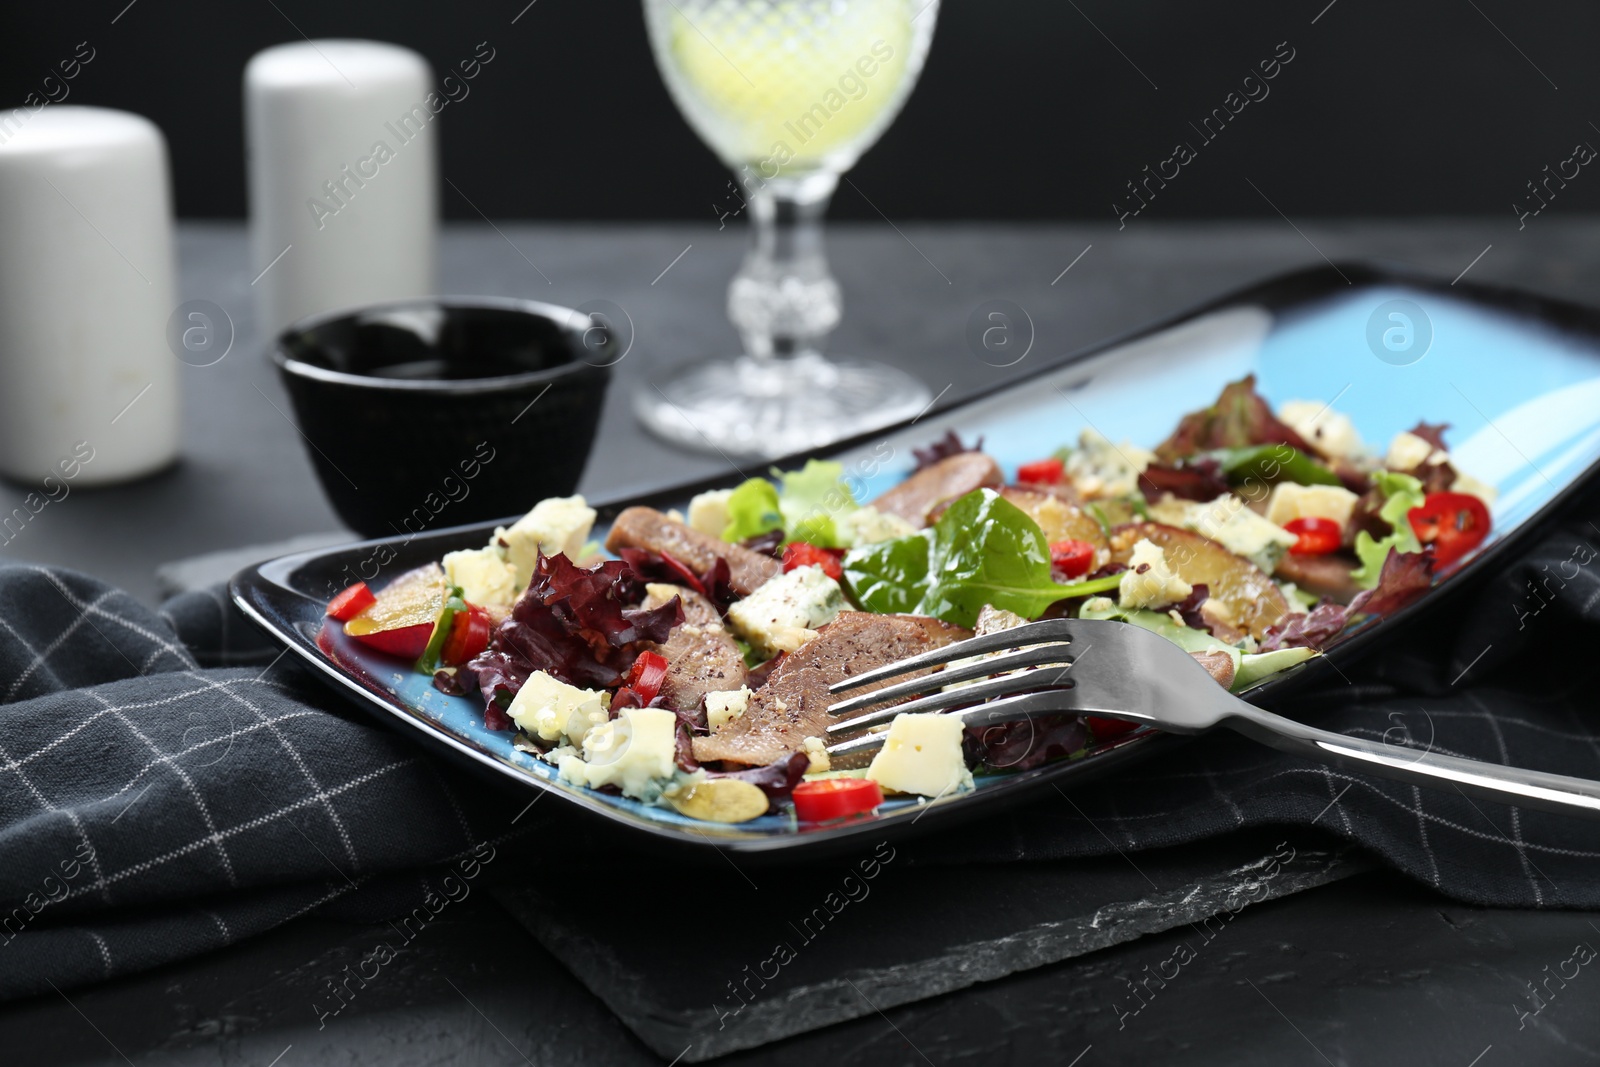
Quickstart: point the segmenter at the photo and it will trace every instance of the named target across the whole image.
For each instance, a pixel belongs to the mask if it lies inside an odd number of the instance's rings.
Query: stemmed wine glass
[[[723,198],[723,217],[748,210],[754,229],[753,245],[730,284],[727,309],[745,347],[742,356],[699,360],[645,386],[635,397],[636,413],[647,427],[664,438],[701,450],[770,457],[800,451],[917,414],[931,396],[921,381],[885,364],[829,361],[822,353],[825,339],[841,318],[841,295],[823,251],[822,218],[839,180],[896,116],[921,71],[936,20],[939,0],[643,0],[654,55],[670,93],[688,123],[736,174]]]

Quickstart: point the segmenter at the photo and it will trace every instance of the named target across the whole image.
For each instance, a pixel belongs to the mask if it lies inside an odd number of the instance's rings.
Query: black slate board
[[[1190,925],[1196,952],[1250,903],[1283,897],[1368,870],[1370,861],[1326,835],[1295,829],[1243,834],[1177,848],[1060,862],[944,866],[888,843],[801,869],[751,866],[725,854],[728,863],[642,877],[637,864],[613,878],[585,863],[581,877],[542,876],[494,890],[499,901],[648,1045],[668,1059],[697,1062],[1056,962],[1161,931]]]

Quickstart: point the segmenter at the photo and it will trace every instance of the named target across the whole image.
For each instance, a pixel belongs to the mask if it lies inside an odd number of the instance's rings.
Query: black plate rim
[[[901,834],[928,816],[929,829],[1004,803],[1014,803],[1063,778],[1086,782],[1129,762],[1150,758],[1179,738],[1143,728],[1087,759],[1055,762],[1008,778],[994,787],[940,799],[873,820],[839,825],[816,833],[752,837],[694,834],[564,792],[429,724],[392,697],[385,697],[351,678],[293,627],[284,628],[270,617],[280,593],[319,606],[321,602],[292,588],[285,579],[307,563],[397,543],[394,537],[358,541],[283,556],[239,571],[230,582],[231,598],[245,615],[342,692],[396,728],[408,726],[454,755],[506,779],[559,795],[579,809],[662,842],[703,851],[708,847],[750,854],[820,850],[871,835]],[[779,466],[813,457],[840,453],[908,428],[915,420],[944,417],[1024,383],[1224,308],[1251,304],[1276,311],[1358,286],[1390,284],[1487,304],[1546,321],[1566,331],[1590,335],[1600,347],[1600,309],[1508,287],[1477,283],[1454,284],[1403,265],[1380,263],[1331,263],[1283,273],[1246,285],[1140,327],[1107,338],[913,419],[859,434],[824,448],[771,460]],[[1375,637],[1430,611],[1491,572],[1492,566],[1562,512],[1600,470],[1599,459],[1561,488],[1541,510],[1450,575],[1427,595],[1390,616],[1360,627],[1321,655],[1271,678],[1244,695],[1249,702],[1268,705],[1302,692],[1374,648]],[[606,522],[625,506],[663,503],[727,484],[734,479],[721,475],[590,503]],[[405,545],[454,541],[515,520],[513,515],[503,520],[450,527],[417,535]]]

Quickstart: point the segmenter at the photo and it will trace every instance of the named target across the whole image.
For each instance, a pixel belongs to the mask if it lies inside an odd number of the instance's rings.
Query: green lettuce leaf
[[[761,477],[751,477],[734,490],[728,501],[730,520],[721,535],[724,541],[737,542],[776,530],[786,531],[785,542],[804,541],[828,548],[846,547],[835,519],[859,507],[843,477],[844,467],[840,462],[810,460],[802,470],[786,472],[773,468],[770,472],[778,484]]]
[[[1109,591],[1120,585],[1120,574],[1061,586],[1052,580],[1049,549],[1042,530],[1025,513],[993,491],[982,488],[965,495],[949,506],[934,526],[912,535],[854,549],[844,558],[845,581],[857,603],[870,612],[923,614],[971,628],[986,603],[1033,620],[1059,600]]]
[[[1357,533],[1353,546],[1354,551],[1362,565],[1351,572],[1351,578],[1360,588],[1368,589],[1376,588],[1383,564],[1392,548],[1396,548],[1399,540],[1399,534],[1391,534],[1381,539],[1374,539],[1367,531],[1363,530]]]
[[[738,542],[785,527],[776,486],[764,478],[754,477],[747,480],[735,489],[728,499],[729,522],[720,536],[727,542]]]
[[[844,467],[840,462],[811,459],[800,471],[787,472],[771,471],[781,484],[778,499],[787,532],[786,541],[803,541],[829,548],[847,547],[837,527],[836,518],[859,508],[848,485],[843,479]]]
[[[1383,470],[1374,473],[1374,482],[1386,498],[1379,511],[1379,516],[1393,527],[1392,542],[1400,552],[1417,552],[1423,549],[1408,518],[1408,511],[1423,505],[1425,497],[1420,480],[1410,475]],[[1379,566],[1383,560],[1379,557]]]
[[[1240,692],[1253,686],[1270,675],[1278,673],[1320,654],[1317,650],[1309,647],[1295,646],[1264,653],[1246,653],[1241,656],[1241,660],[1230,688],[1232,692]]]
[[[1352,547],[1362,565],[1352,573],[1352,578],[1359,587],[1366,589],[1376,588],[1383,565],[1391,549],[1404,553],[1422,551],[1422,546],[1408,518],[1408,512],[1424,503],[1422,484],[1417,478],[1406,474],[1388,471],[1377,471],[1372,478],[1385,499],[1377,515],[1391,525],[1393,532],[1381,539],[1375,539],[1365,530],[1358,532]]]

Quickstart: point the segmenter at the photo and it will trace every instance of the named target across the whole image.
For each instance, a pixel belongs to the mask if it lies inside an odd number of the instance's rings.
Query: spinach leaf
[[[1023,511],[990,489],[975,490],[950,505],[934,526],[909,536],[851,550],[844,559],[845,580],[858,604],[870,612],[923,614],[970,628],[986,603],[1034,619],[1053,603],[1064,599],[1108,591],[1120,585],[1120,574],[1061,586],[1052,580],[1049,548],[1041,529]]]
[[[1236,485],[1252,478],[1271,483],[1285,480],[1304,485],[1342,485],[1340,479],[1328,468],[1292,446],[1279,443],[1220,449],[1209,452],[1209,456],[1216,460],[1230,483]]]
[[[846,583],[857,603],[866,610],[878,613],[901,614],[915,612],[928,586],[928,573],[932,549],[932,530],[925,530],[904,537],[875,543],[850,551],[842,562]]]

